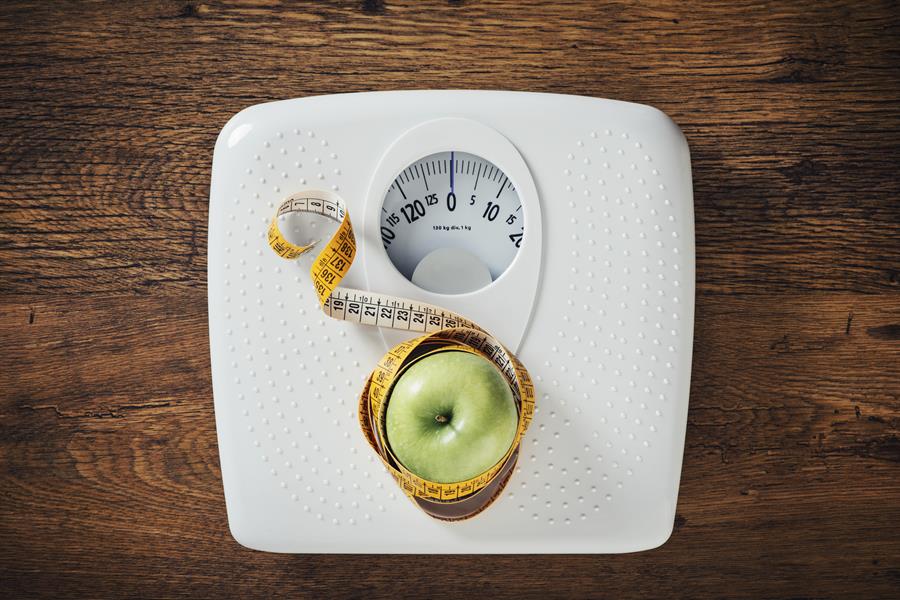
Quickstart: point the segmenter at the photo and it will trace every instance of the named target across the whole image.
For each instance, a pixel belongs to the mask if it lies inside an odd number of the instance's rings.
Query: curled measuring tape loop
[[[301,192],[288,197],[280,204],[268,229],[267,238],[270,247],[282,258],[293,260],[312,250],[318,242],[301,246],[289,242],[279,230],[279,218],[290,213],[311,213],[324,216],[339,223],[337,229],[312,263],[310,273],[320,306],[327,316],[349,322],[421,333],[419,337],[397,344],[385,354],[367,378],[359,399],[359,422],[365,437],[403,491],[425,512],[436,518],[453,521],[470,518],[488,507],[502,491],[515,465],[521,440],[532,419],[534,408],[534,389],[528,372],[517,358],[497,340],[475,323],[458,314],[438,306],[384,294],[360,291],[339,286],[355,258],[357,246],[349,216],[343,201],[335,196]],[[517,428],[513,442],[503,457],[486,471],[468,480],[450,483],[428,481],[407,470],[391,452],[385,429],[385,415],[393,385],[410,365],[427,355],[448,350],[457,350],[481,356],[493,362],[510,386],[518,414]]]

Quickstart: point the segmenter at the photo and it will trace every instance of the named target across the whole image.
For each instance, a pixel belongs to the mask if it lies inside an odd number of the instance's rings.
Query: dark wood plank
[[[441,559],[442,568],[469,574],[481,585],[510,594],[590,593],[595,589],[722,595],[728,582],[741,581],[741,595],[823,596],[865,590],[868,595],[891,595],[900,575],[900,446],[897,408],[900,373],[883,368],[900,362],[898,338],[880,333],[900,322],[900,305],[888,298],[845,293],[741,298],[710,297],[699,299],[694,376],[677,530],[666,546],[653,552],[625,556],[541,558],[545,568],[521,567],[518,558]],[[118,592],[123,585],[139,594],[189,595],[221,589],[263,593],[283,591],[319,593],[344,580],[346,593],[359,594],[393,581],[384,571],[360,577],[358,563],[338,557],[287,557],[248,552],[228,537],[219,476],[208,365],[205,299],[201,291],[161,297],[94,297],[6,301],[0,307],[0,347],[8,348],[0,360],[0,473],[0,529],[5,535],[0,560],[7,577],[24,591],[70,589],[90,594]],[[394,557],[382,562],[387,572],[401,572],[412,586],[427,586],[434,580],[435,559]],[[562,581],[549,573],[577,573]],[[146,572],[167,574],[164,579],[146,578]],[[104,577],[92,573],[103,564]]]
[[[163,287],[191,288],[205,273],[206,209],[212,146],[219,128],[240,108],[271,99],[367,89],[474,87],[558,92],[623,98],[655,105],[670,113],[688,135],[694,159],[700,293],[792,291],[803,289],[873,292],[898,289],[900,203],[884,201],[900,194],[900,179],[886,176],[900,160],[898,18],[890,3],[861,5],[852,9],[830,2],[768,8],[757,5],[646,8],[613,6],[588,10],[580,3],[551,3],[527,10],[511,2],[449,4],[422,8],[412,4],[319,3],[294,13],[258,4],[149,2],[127,8],[106,4],[24,3],[4,8],[0,31],[7,46],[0,81],[0,120],[0,245],[7,250],[0,271],[7,293],[150,292]]]
[[[198,2],[153,0],[140,3],[8,2],[0,6],[0,585],[9,596],[390,596],[402,581],[417,593],[464,581],[470,594],[510,597],[639,596],[735,597],[896,597],[900,591],[900,177],[900,15],[895,2],[673,3],[631,4],[478,2],[315,2],[288,6],[259,1]],[[676,531],[665,547],[627,556],[479,557],[384,557],[284,556],[246,551],[228,535],[217,455],[208,360],[205,287],[207,202],[212,145],[221,126],[242,107],[273,99],[362,90],[451,87],[559,92],[642,101],[667,111],[683,129],[692,147],[697,235],[698,294],[691,406]]]

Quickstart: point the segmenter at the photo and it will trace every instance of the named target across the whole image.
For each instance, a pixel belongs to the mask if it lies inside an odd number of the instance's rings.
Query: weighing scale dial
[[[396,177],[385,195],[381,212],[380,235],[382,243],[393,265],[409,280],[420,287],[436,293],[455,294],[471,292],[485,287],[504,273],[516,256],[525,234],[524,216],[518,193],[505,173],[490,161],[469,153],[450,151],[429,155],[408,166]]]

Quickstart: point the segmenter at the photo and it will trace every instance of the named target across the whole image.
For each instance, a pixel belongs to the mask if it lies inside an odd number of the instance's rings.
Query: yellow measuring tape
[[[313,249],[317,241],[301,247],[288,241],[279,230],[278,218],[290,213],[313,213],[327,217],[339,223],[338,228],[312,264],[310,272],[319,303],[329,317],[361,324],[424,333],[420,337],[398,344],[384,355],[367,379],[359,399],[359,421],[365,437],[406,495],[432,516],[447,520],[459,520],[473,516],[488,506],[502,491],[515,463],[521,438],[531,421],[534,409],[534,389],[529,374],[520,361],[497,340],[472,321],[441,307],[388,295],[338,287],[354,260],[357,246],[349,216],[343,201],[337,196],[308,192],[291,195],[281,203],[268,229],[267,239],[270,247],[280,256],[291,261]],[[469,480],[451,483],[428,481],[407,470],[392,453],[385,429],[385,414],[393,385],[406,369],[417,360],[433,352],[457,350],[485,357],[493,362],[507,381],[513,394],[518,412],[518,423],[513,443],[501,460],[484,472]]]

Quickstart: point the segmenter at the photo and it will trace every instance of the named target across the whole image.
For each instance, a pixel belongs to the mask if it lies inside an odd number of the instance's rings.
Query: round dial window
[[[436,293],[455,294],[471,292],[488,285],[505,271],[515,258],[525,233],[521,202],[514,187],[502,170],[486,159],[469,153],[449,151],[427,156],[406,167],[395,179],[385,195],[382,207],[380,229],[381,240],[392,263],[405,277],[420,287]]]

